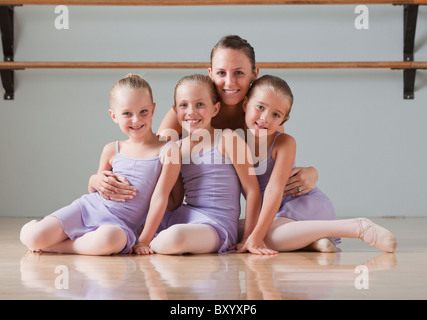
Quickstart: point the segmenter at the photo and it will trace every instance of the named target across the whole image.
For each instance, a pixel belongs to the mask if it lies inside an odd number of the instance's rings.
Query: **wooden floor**
[[[206,300],[317,299],[327,300],[334,299],[369,300],[376,299],[427,299],[427,218],[412,218],[372,219],[393,231],[398,239],[398,251],[393,254],[385,254],[358,240],[344,238],[340,253],[291,252],[270,256],[259,256],[248,254],[223,254],[168,256],[159,255],[145,256],[122,255],[102,257],[29,253],[20,243],[18,238],[20,227],[30,219],[0,218],[0,299],[117,299]]]

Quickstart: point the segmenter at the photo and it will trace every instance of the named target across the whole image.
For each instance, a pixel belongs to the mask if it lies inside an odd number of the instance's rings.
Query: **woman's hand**
[[[104,199],[120,202],[125,202],[126,200],[133,199],[137,192],[136,188],[130,185],[130,184],[125,177],[115,174],[111,171],[101,171],[96,174],[92,175],[89,181],[89,192],[93,192],[97,191]]]
[[[318,178],[318,174],[317,170],[313,167],[297,167],[292,169],[291,173],[284,191],[285,191],[285,195],[290,195],[296,197],[303,195],[313,190],[316,185]]]

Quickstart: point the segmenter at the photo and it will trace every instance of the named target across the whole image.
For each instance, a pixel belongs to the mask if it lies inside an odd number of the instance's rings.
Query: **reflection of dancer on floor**
[[[382,253],[358,265],[354,264],[346,265],[340,265],[340,253],[313,253],[307,254],[303,252],[293,252],[286,255],[239,255],[244,262],[247,268],[244,269],[246,290],[247,294],[245,299],[256,300],[263,299],[267,300],[290,299],[322,299],[333,293],[337,284],[354,288],[358,275],[356,271],[359,268],[364,268],[369,273],[392,269],[397,265],[396,254]]]
[[[287,134],[277,132],[278,127],[289,119],[293,98],[292,92],[286,82],[278,77],[270,76],[264,76],[254,81],[244,104],[248,145],[255,150],[269,150],[267,157],[259,162],[258,169],[266,160],[266,170],[257,175],[263,197],[261,212],[256,227],[244,246],[239,248],[241,252],[246,251],[247,247],[256,248],[264,247],[263,240],[267,247],[279,251],[290,251],[304,248],[320,238],[359,238],[378,249],[388,252],[394,252],[396,245],[396,240],[392,233],[386,229],[377,225],[365,218],[338,220],[314,220],[318,216],[316,206],[320,206],[323,211],[330,210],[333,215],[333,208],[326,196],[316,188],[309,193],[297,198],[283,196],[284,189],[295,160],[296,146],[295,140]],[[326,239],[326,245],[318,245],[320,251],[331,252],[336,250],[335,245],[330,241]],[[251,252],[260,253],[251,248]]]
[[[176,143],[167,143],[160,141],[152,131],[151,126],[155,106],[149,84],[139,76],[129,75],[116,83],[112,89],[110,97],[111,108],[110,113],[112,118],[130,139],[123,141],[111,142],[105,146],[101,156],[98,173],[109,169],[125,177],[138,191],[138,195],[125,203],[115,202],[103,198],[96,192],[83,196],[71,204],[55,212],[38,222],[34,220],[23,226],[20,237],[23,244],[33,250],[41,250],[45,252],[71,253],[93,255],[108,255],[118,253],[129,253],[137,239],[137,228],[145,225],[139,239],[140,253],[152,253],[149,244],[155,233],[166,209],[169,194],[179,174],[179,149]],[[169,153],[175,154],[176,160],[169,158]]]

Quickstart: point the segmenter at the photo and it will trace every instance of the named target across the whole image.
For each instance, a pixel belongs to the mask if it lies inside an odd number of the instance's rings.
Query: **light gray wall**
[[[241,6],[175,7],[69,7],[70,30],[55,30],[55,6],[25,6],[16,8],[16,61],[208,61],[211,48],[225,34],[239,34],[253,45],[259,62],[276,61],[401,61],[403,48],[403,6],[369,5],[369,30],[358,30],[354,27],[355,5],[336,6]],[[427,174],[427,132],[425,124],[427,117],[427,71],[417,71],[415,100],[403,100],[403,72],[395,70],[261,70],[261,74],[270,73],[286,78],[295,93],[295,104],[286,130],[297,139],[297,165],[314,166],[319,170],[319,187],[332,199],[339,217],[354,216],[427,216],[426,188]],[[15,101],[0,100],[0,216],[44,216],[69,203],[87,191],[87,182],[90,174],[96,172],[101,150],[106,143],[124,137],[108,115],[108,94],[113,83],[128,72],[142,73],[152,86],[157,107],[154,127],[155,131],[172,103],[173,89],[178,79],[184,75],[208,70],[33,70],[16,71]],[[427,7],[420,6],[416,38],[415,60],[427,61]]]

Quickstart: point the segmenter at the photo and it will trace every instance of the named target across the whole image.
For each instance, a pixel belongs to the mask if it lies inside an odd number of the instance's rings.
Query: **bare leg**
[[[220,239],[218,234],[214,228],[208,225],[200,224],[176,224],[160,232],[157,237],[153,239],[150,245],[154,252],[162,254],[175,254],[192,253],[196,254],[216,252],[218,249],[220,243]]]
[[[23,226],[20,235],[21,242],[31,250],[36,251],[40,250],[46,252],[71,253],[93,255],[108,255],[120,252],[126,244],[127,238],[125,231],[118,226],[110,225],[103,225],[94,231],[90,232],[75,240],[70,240],[67,234],[65,234],[59,221],[56,217],[48,216],[38,222],[33,220]]]
[[[47,252],[68,253],[88,255],[110,255],[119,253],[125,246],[127,242],[127,236],[124,230],[118,226],[110,225],[103,225],[93,231],[86,234],[74,240],[68,239],[52,246],[44,248],[42,248],[42,251]]]
[[[318,239],[303,248],[298,248],[305,251],[326,252],[330,253],[331,252],[336,252],[337,250],[336,246],[335,245],[330,239],[326,238],[321,238],[323,239]],[[239,219],[239,239],[241,239],[243,234],[245,219],[241,219],[240,221]],[[287,219],[289,220],[288,222],[294,221],[296,220]]]
[[[56,217],[48,216],[38,222],[35,220],[30,221],[22,227],[20,234],[20,238],[21,242],[31,250],[36,251],[63,241],[69,237],[65,234],[59,221]]]
[[[291,251],[303,248],[315,241],[322,238],[332,238],[336,237],[351,238],[358,238],[379,249],[388,252],[394,252],[396,245],[396,240],[390,231],[375,224],[368,219],[363,218],[339,220],[296,221],[286,218],[276,218],[269,230],[265,239],[267,246],[278,251]]]

